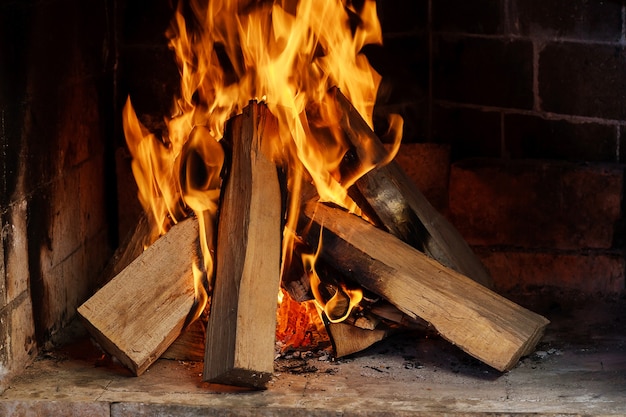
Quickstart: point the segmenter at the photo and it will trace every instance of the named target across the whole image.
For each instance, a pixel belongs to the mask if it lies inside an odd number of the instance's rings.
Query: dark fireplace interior
[[[622,0],[595,1],[445,0],[379,0],[377,7],[384,35],[384,46],[370,45],[363,51],[383,78],[374,117],[376,131],[383,137],[388,112],[400,113],[406,122],[399,161],[433,205],[455,225],[492,274],[497,291],[529,305],[554,306],[580,299],[600,298],[623,304],[625,291],[624,168],[626,157],[626,3]],[[177,68],[165,36],[175,5],[172,0],[101,0],[94,3],[74,0],[3,0],[0,4],[0,214],[0,394],[41,354],[55,347],[56,336],[75,319],[76,309],[102,285],[102,272],[125,236],[133,230],[141,211],[122,130],[121,110],[129,94],[142,123],[158,134],[180,84]]]

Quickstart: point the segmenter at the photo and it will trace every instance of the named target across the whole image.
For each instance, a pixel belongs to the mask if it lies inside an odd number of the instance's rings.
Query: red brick
[[[416,143],[414,144],[402,144],[395,160],[415,183],[432,205],[440,211],[444,211],[447,207],[448,190],[447,188],[449,175],[450,159],[450,151],[449,146],[431,143]]]
[[[497,290],[501,292],[537,287],[550,287],[562,289],[576,290],[591,294],[618,294],[624,291],[625,285],[624,273],[626,265],[624,257],[620,255],[603,253],[570,254],[549,253],[545,252],[499,251],[482,250],[477,253],[492,276]]]
[[[451,169],[450,192],[450,216],[453,223],[470,244],[481,246],[507,246],[521,248],[547,248],[568,250],[586,248],[612,248],[615,224],[621,217],[621,206],[623,182],[623,171],[617,167],[556,162],[486,160],[470,160],[455,164]]]

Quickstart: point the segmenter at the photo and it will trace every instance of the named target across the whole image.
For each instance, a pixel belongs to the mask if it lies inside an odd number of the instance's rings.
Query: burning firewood
[[[273,369],[277,300],[280,284],[281,238],[282,201],[276,166],[263,151],[264,141],[271,140],[277,134],[276,125],[271,115],[265,106],[252,101],[242,114],[231,119],[227,133],[232,140],[225,139],[232,145],[231,167],[222,193],[218,227],[216,257],[216,274],[210,314],[208,320],[203,380],[211,382],[259,388],[263,388],[272,375]]]
[[[106,351],[114,356],[136,375],[141,375],[170,345],[180,333],[194,304],[194,285],[191,265],[197,254],[198,225],[196,219],[190,218],[173,227],[167,234],[158,239],[93,296],[77,309],[90,333]]]
[[[532,350],[542,335],[548,320],[502,297],[474,281],[428,257],[390,234],[351,214],[319,204],[308,203],[303,210],[304,221],[314,223],[306,238],[310,245],[317,244],[321,227],[323,236],[321,258],[355,282],[387,300],[411,317],[420,317],[432,325],[440,335],[471,355],[500,371],[511,369],[521,357]]]
[[[417,187],[396,162],[392,160],[387,164],[375,168],[358,179],[350,191],[354,199],[360,203],[361,207],[370,217],[379,221],[385,229],[408,244],[424,252],[441,263],[469,277],[479,283],[489,288],[493,287],[492,279],[480,261],[459,233],[428,201]],[[388,153],[379,139],[348,100],[339,90],[333,89],[330,93],[335,95],[336,102],[343,111],[342,126],[345,133],[354,148],[354,158],[357,164],[363,160],[383,161]]]
[[[343,322],[337,323],[327,323],[326,328],[329,334],[335,355],[338,358],[362,351],[385,338],[389,333],[389,328],[383,328],[365,329]]]

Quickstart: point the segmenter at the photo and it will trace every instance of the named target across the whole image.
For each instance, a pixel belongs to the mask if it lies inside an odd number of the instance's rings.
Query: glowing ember
[[[167,34],[176,57],[181,77],[180,96],[174,102],[172,117],[167,120],[168,136],[158,139],[140,124],[129,100],[124,111],[124,133],[133,158],[133,172],[139,188],[139,198],[145,210],[153,215],[159,235],[193,211],[200,221],[204,265],[197,266],[212,277],[212,243],[220,185],[219,177],[224,156],[220,143],[227,119],[241,112],[251,99],[263,100],[279,122],[279,140],[271,146],[275,163],[287,167],[289,198],[283,248],[283,273],[291,259],[302,190],[305,183],[314,183],[320,201],[331,202],[359,214],[359,209],[347,194],[347,189],[356,179],[342,177],[339,165],[347,149],[338,123],[339,115],[328,89],[338,87],[371,126],[373,109],[380,78],[361,51],[364,45],[383,43],[374,1],[366,1],[355,3],[332,0],[239,1],[213,0],[206,2],[192,0],[189,4],[180,4]],[[342,320],[359,301],[361,293],[339,286],[331,301],[318,299],[322,306],[344,313],[337,315],[326,312],[335,320]],[[314,293],[320,283],[312,282]],[[311,263],[307,270],[315,271]]]

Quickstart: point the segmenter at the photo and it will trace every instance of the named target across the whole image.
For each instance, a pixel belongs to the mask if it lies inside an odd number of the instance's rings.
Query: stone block
[[[47,220],[51,221],[48,232],[51,238],[46,252],[42,251],[42,260],[45,252],[46,262],[42,261],[45,268],[59,264],[78,249],[84,240],[81,218],[80,183],[80,168],[74,168],[66,172],[51,185],[50,200],[46,201],[49,206],[51,217]]]
[[[531,109],[533,105],[533,46],[530,40],[516,40],[440,35],[433,38],[433,99],[444,100],[478,105],[525,109]]]
[[[455,163],[451,169],[450,192],[449,200],[451,221],[471,245],[488,246],[507,246],[521,248],[546,248],[566,250],[574,250],[590,248],[606,249],[612,247],[616,225],[622,217],[623,170],[618,166],[607,166],[531,160],[515,161],[477,159]]]
[[[0,115],[2,122],[0,125],[0,146],[2,150],[0,153],[0,172],[2,176],[2,181],[0,181],[0,211],[7,207],[16,200],[24,197],[24,190],[20,190],[17,185],[24,170],[25,162],[21,157],[22,151],[22,122],[25,116],[24,114],[25,110],[21,104],[14,104],[0,109]],[[15,89],[10,80],[6,80],[4,84],[9,85]],[[4,94],[0,90],[0,101]],[[15,96],[16,101],[22,99]]]
[[[512,158],[550,159],[577,161],[606,162],[617,162],[618,155],[617,130],[615,125],[595,123],[582,123],[569,120],[550,120],[531,115],[509,114],[504,117],[504,132],[506,154]]]
[[[556,37],[561,38],[618,42],[622,34],[622,11],[623,3],[618,1],[559,0],[553,1],[533,0],[515,1],[518,15],[518,20],[521,34],[536,37],[547,39]]]
[[[144,211],[138,199],[138,189],[131,170],[132,157],[126,147],[118,147],[115,152],[115,164],[117,184],[117,199],[118,235],[122,241],[129,233],[134,231],[138,220]]]
[[[79,168],[78,176],[79,174],[78,194],[80,201],[80,228],[83,239],[90,239],[100,233],[108,227],[108,215],[107,210],[116,210],[115,206],[111,205],[107,208],[107,201],[105,200],[104,171],[102,155],[98,155],[98,157],[93,157]]]
[[[62,400],[55,400],[41,399],[39,400],[25,399],[23,400],[4,401],[0,402],[0,415],[6,416],[17,417],[46,416],[78,416],[101,417],[110,417],[110,404],[106,402],[82,402]]]
[[[503,25],[503,16],[504,11],[503,0],[483,0],[470,2],[455,0],[438,0],[432,3],[433,30],[443,32],[452,32],[478,34],[498,34],[502,33]]]
[[[34,359],[37,352],[31,302],[27,293],[24,293],[8,306],[0,310],[0,394],[6,389],[10,380],[25,369]],[[0,408],[0,415],[14,415],[10,413],[6,414],[2,414],[2,408]]]
[[[626,119],[626,108],[623,104],[626,100],[626,51],[624,47],[589,43],[561,42],[563,43],[549,43],[540,51],[538,76],[540,97],[542,110],[562,114],[622,120]]]
[[[28,260],[29,261],[27,235],[27,202],[24,200],[9,207],[8,212],[3,220],[2,227],[2,238],[4,249],[3,260],[6,276],[6,304],[10,303],[20,295],[28,290],[30,274]]]
[[[32,313],[32,301],[26,296],[18,298],[15,303],[10,315],[10,347],[9,356],[11,361],[20,368],[24,367],[32,361],[37,353],[37,348],[35,338],[35,332]]]
[[[625,278],[626,263],[623,254],[597,253],[590,252],[584,253],[529,252],[510,250],[483,250],[476,251],[478,256],[492,275],[497,291],[503,292],[544,287],[581,291],[588,294],[620,294],[626,289]]]
[[[402,144],[395,160],[415,183],[420,191],[424,194],[430,203],[441,212],[447,210],[448,196],[448,188],[450,152],[449,147],[445,145],[429,143],[416,143],[414,144]]]
[[[11,367],[12,362],[10,360],[9,353],[10,349],[9,320],[9,311],[5,308],[0,308],[0,395],[5,390],[8,385],[9,380],[12,376]]]
[[[497,158],[501,156],[501,117],[499,113],[464,108],[436,106],[433,109],[433,115],[432,132],[434,141],[451,145],[451,153],[452,161],[456,160],[477,157],[490,157]]]
[[[626,163],[626,125],[622,124],[619,128],[619,162],[622,163]]]

